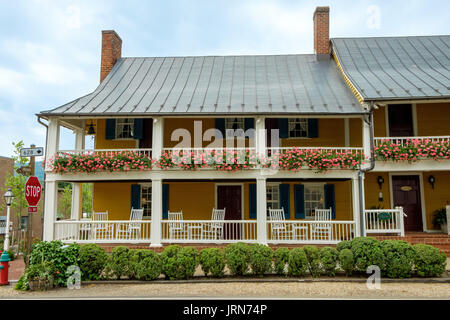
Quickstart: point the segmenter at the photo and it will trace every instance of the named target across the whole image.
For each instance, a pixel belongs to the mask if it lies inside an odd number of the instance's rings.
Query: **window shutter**
[[[225,119],[223,118],[216,118],[215,121],[215,128],[219,130],[222,134],[222,138],[225,138]]]
[[[280,207],[284,208],[285,218],[288,219],[290,218],[290,188],[289,184],[280,184]]]
[[[295,184],[297,185],[294,185],[294,197],[295,217],[297,219],[305,219],[305,213],[304,192],[304,185],[299,184]]]
[[[143,119],[134,119],[134,134],[133,138],[136,139],[142,139],[143,137]]]
[[[163,184],[162,187],[162,199],[163,197],[162,209],[163,219],[166,218],[168,218],[169,202],[169,184]]]
[[[138,209],[142,208],[141,207],[141,186],[138,184],[135,184],[131,185],[131,208]]]
[[[282,138],[288,138],[289,136],[289,125],[288,118],[280,118],[278,119],[279,137]]]
[[[257,206],[256,191],[256,184],[249,184],[249,218],[252,219],[256,219],[257,215],[257,211],[256,204]]]
[[[324,187],[324,191],[325,209],[326,209],[332,208],[332,219],[335,219],[336,217],[335,202],[335,188],[333,184],[325,184]]]
[[[105,138],[106,140],[110,140],[115,139],[115,135],[116,121],[115,119],[106,119],[106,123]]]
[[[318,119],[308,119],[308,137],[311,138],[317,138],[318,136]]]

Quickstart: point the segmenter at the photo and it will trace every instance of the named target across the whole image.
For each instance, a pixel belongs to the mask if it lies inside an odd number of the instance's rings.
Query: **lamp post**
[[[4,195],[5,202],[7,206],[7,213],[6,226],[5,235],[4,248],[4,252],[6,252],[9,248],[9,242],[10,230],[9,232],[10,226],[10,207],[12,203],[14,198],[14,194],[12,193],[11,188],[8,188],[7,192]]]

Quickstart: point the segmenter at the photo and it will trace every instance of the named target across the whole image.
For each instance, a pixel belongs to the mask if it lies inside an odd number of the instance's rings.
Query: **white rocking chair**
[[[203,233],[205,233],[207,237],[207,239],[212,239],[216,240],[223,239],[223,234],[224,236],[223,230],[224,226],[225,214],[226,208],[220,209],[213,208],[212,211],[212,215],[211,219],[213,222],[206,224]]]
[[[332,223],[325,223],[332,220],[332,209],[331,207],[328,209],[315,209],[315,215],[314,217],[315,223],[311,224],[311,238],[314,240],[331,240],[332,236]]]
[[[116,231],[116,238],[118,239],[139,240],[141,233],[141,222],[140,222],[143,218],[144,209],[133,209],[132,207],[130,215],[130,222],[123,224],[118,224]]]
[[[182,211],[178,212],[172,212],[168,211],[168,216],[169,224],[168,222],[169,230],[169,239],[174,239],[178,235],[179,240],[182,234],[184,238],[186,234],[186,231],[184,227],[183,218],[183,213]]]
[[[109,223],[108,220],[109,220],[108,216],[108,212],[107,210],[104,212],[93,212],[92,215],[92,221],[94,221],[90,227],[91,227],[94,240],[95,239],[107,239],[112,236],[113,232],[113,224]],[[105,221],[104,223],[96,222],[95,221]]]

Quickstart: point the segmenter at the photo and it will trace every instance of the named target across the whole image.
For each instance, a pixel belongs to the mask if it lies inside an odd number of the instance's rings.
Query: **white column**
[[[355,222],[355,236],[360,236],[361,226],[360,212],[359,191],[359,187],[358,178],[353,176],[352,181],[352,203],[353,215],[353,219]]]
[[[446,206],[446,210],[447,224],[447,234],[450,235],[450,205],[447,204]]]
[[[366,163],[362,166],[363,168],[371,166],[370,165],[370,126],[363,118],[362,125],[362,135],[363,151],[366,159],[365,161]]]
[[[266,178],[257,178],[256,191],[257,195],[256,196],[257,206],[256,204],[257,210],[257,242],[263,244],[267,244],[267,212],[266,189]]]
[[[159,177],[159,179],[152,179],[152,203],[151,232],[151,242],[150,247],[158,247],[162,246],[161,243],[161,231],[162,227],[161,223],[162,217],[162,181]]]
[[[164,129],[164,119],[161,117],[154,117],[153,120],[152,144],[152,157],[156,159],[159,159],[161,155],[163,147]]]
[[[260,116],[259,116],[255,118],[255,139],[256,139],[255,143],[256,153],[260,155],[265,155],[266,153],[266,147],[267,145],[266,140],[265,119],[264,117]]]
[[[72,183],[72,191],[71,214],[71,219],[79,220],[81,209],[82,185],[79,183]],[[82,129],[75,130],[75,150],[83,150],[85,147],[84,120],[83,122]]]
[[[59,148],[60,127],[59,120],[59,119],[50,117],[52,118],[49,118],[49,122],[47,132],[47,139],[46,154],[45,158],[46,162],[46,171],[50,171],[51,169],[51,165],[50,159],[52,159],[55,155]]]
[[[46,181],[45,186],[45,191],[44,189],[45,195],[44,215],[43,230],[43,241],[50,241],[54,239],[54,222],[56,221],[57,203],[57,195],[58,197],[57,189],[58,181]]]

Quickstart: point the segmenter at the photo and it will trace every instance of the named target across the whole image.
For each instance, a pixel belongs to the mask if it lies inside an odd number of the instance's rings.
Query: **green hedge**
[[[386,240],[381,242],[381,247],[382,253],[384,257],[384,263],[381,268],[383,275],[384,275],[390,278],[402,278],[411,277],[413,273],[414,262],[415,252],[412,246],[408,243],[404,241],[394,240]]]
[[[272,269],[273,254],[273,250],[267,246],[260,244],[251,244],[249,251],[249,262],[252,272],[252,274],[256,275],[260,277],[267,273],[271,273]]]
[[[166,248],[161,254],[162,269],[162,273],[169,279],[187,279],[192,277],[198,264],[198,253],[196,249],[192,247],[182,247],[178,245],[171,245]]]
[[[233,275],[239,275],[237,276],[245,275],[248,271],[249,262],[250,254],[249,245],[245,243],[235,243],[228,245],[225,249],[225,256],[228,267]]]
[[[79,253],[79,265],[81,272],[82,280],[98,280],[101,276],[102,272],[105,268],[108,257],[107,254],[103,248],[96,244],[86,244],[81,246]]]
[[[416,270],[417,275],[424,277],[434,277],[442,275],[445,271],[446,267],[446,260],[447,258],[444,252],[430,245],[422,244],[417,244],[413,246],[415,257],[414,262]]]
[[[214,277],[222,277],[224,274],[224,269],[226,264],[225,259],[225,255],[222,249],[216,248],[205,248],[200,251],[199,256],[199,261],[206,276],[210,274]]]

